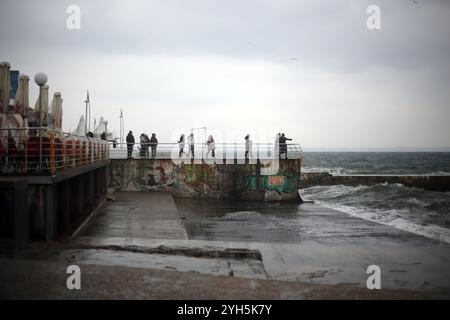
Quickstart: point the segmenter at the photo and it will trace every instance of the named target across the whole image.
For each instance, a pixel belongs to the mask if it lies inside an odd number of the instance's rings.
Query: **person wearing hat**
[[[126,138],[127,146],[127,159],[132,159],[133,145],[134,147],[135,140],[131,130],[130,130]]]

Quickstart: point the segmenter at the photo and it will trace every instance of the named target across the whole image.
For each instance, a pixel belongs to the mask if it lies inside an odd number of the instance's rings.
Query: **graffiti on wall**
[[[260,175],[257,169],[253,168],[248,168],[239,172],[238,177],[238,190],[248,190],[256,192],[261,192],[274,191],[279,195],[296,192],[300,181],[300,173],[299,166],[286,166],[280,167],[275,175]]]
[[[137,169],[138,173],[136,176],[132,187],[127,189],[146,190],[165,189],[173,187],[175,183],[176,177],[176,173],[173,169],[173,167],[161,162],[157,163],[153,163],[147,166],[142,166]]]
[[[123,162],[119,165],[114,165],[112,179],[122,190],[133,191],[168,190],[177,196],[239,197],[245,199],[260,199],[269,197],[276,200],[289,198],[296,194],[300,181],[300,165],[290,162],[282,165],[274,175],[261,175],[261,167],[255,164],[231,165],[220,164],[216,165],[183,163],[176,165],[169,160],[143,160],[145,161]]]

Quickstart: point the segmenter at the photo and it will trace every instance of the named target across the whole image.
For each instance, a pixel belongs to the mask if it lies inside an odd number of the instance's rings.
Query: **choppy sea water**
[[[446,174],[450,175],[450,152],[305,152],[302,167],[302,171],[307,172],[317,172],[321,171],[328,172],[332,174],[439,174]]]
[[[357,217],[391,226],[430,238],[450,243],[450,192],[436,192],[415,188],[407,187],[400,184],[386,184],[367,186],[345,186],[341,185],[327,186],[319,186],[301,189],[302,198],[313,200],[324,206],[342,211]],[[399,153],[389,152],[385,153],[327,152],[314,152],[304,154],[304,164],[301,170],[316,172],[323,171],[335,174],[450,174],[450,153]]]

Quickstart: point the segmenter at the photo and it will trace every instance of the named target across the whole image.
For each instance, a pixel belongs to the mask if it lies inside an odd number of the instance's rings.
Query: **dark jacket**
[[[156,146],[158,143],[158,141],[156,137],[154,136],[153,135],[150,139],[150,144],[152,147],[156,147]]]
[[[286,141],[292,141],[292,139],[285,137],[281,136],[279,139],[279,143],[282,144],[286,144]]]
[[[128,134],[126,138],[126,142],[129,144],[134,144],[135,142],[134,136],[132,134]]]

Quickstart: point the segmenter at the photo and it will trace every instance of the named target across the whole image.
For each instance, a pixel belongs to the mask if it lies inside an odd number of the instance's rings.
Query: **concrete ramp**
[[[115,194],[117,200],[107,202],[102,208],[98,215],[81,235],[84,236],[107,237],[141,238],[154,239],[187,239],[187,235],[184,227],[181,221],[175,202],[170,193],[162,192],[123,192]]]

